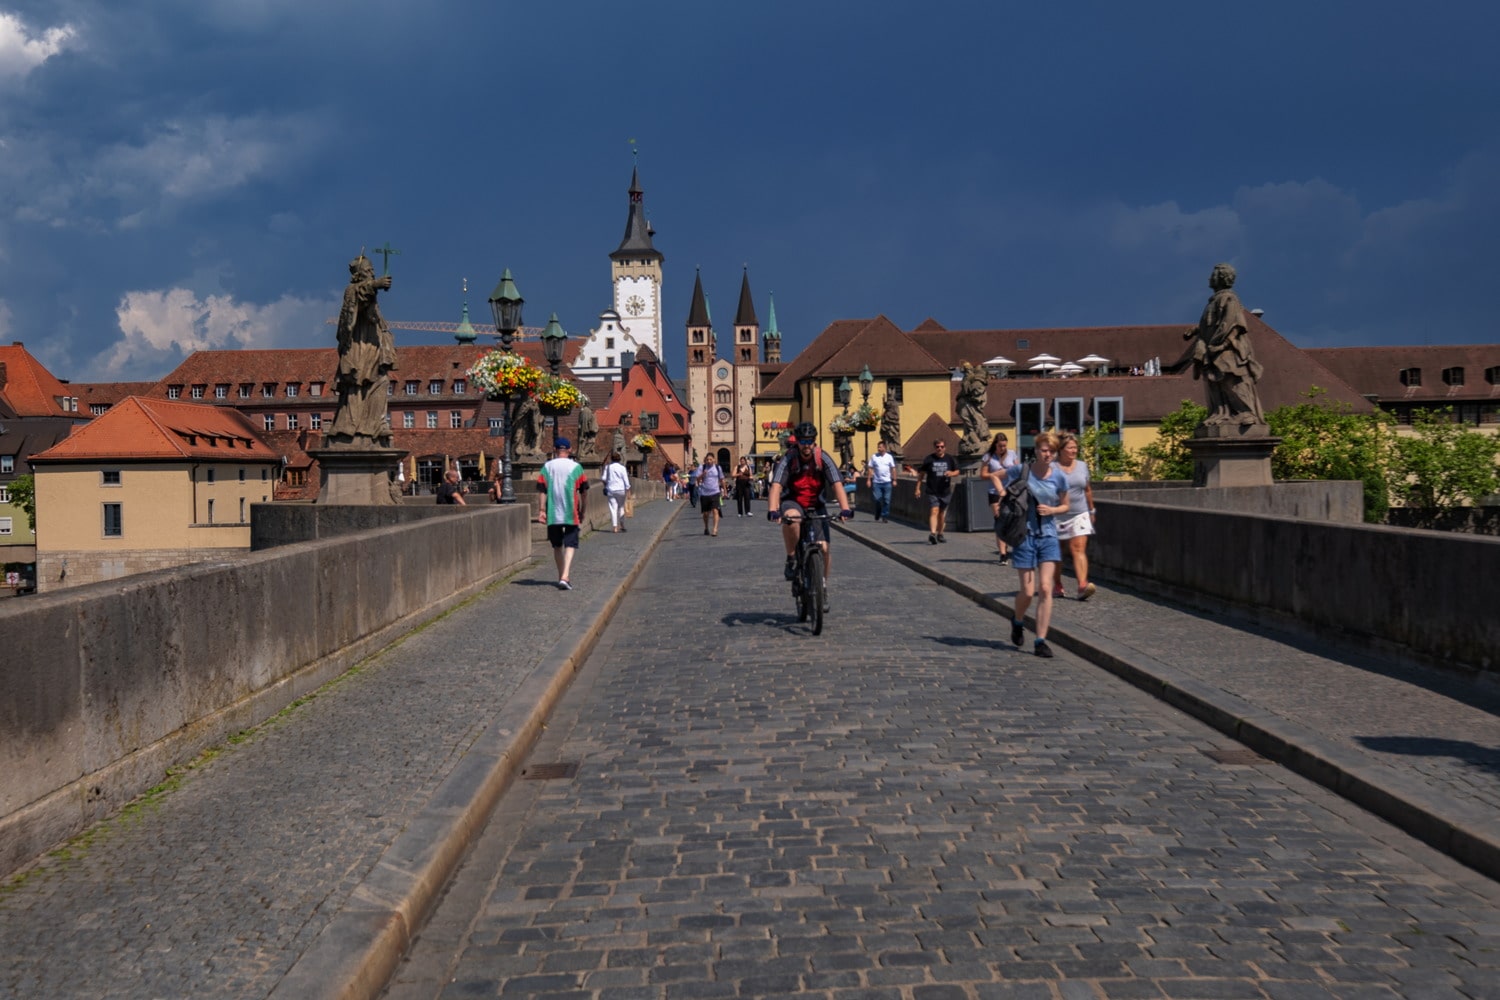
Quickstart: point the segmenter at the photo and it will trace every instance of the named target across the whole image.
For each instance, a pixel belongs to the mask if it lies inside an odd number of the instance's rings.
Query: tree
[[[1365,520],[1383,524],[1389,506],[1391,473],[1394,456],[1390,416],[1382,412],[1355,414],[1346,403],[1327,404],[1320,399],[1327,391],[1315,386],[1305,393],[1308,402],[1280,407],[1266,414],[1272,434],[1282,439],[1272,456],[1272,472],[1274,480],[1358,480],[1363,483]]]
[[[23,510],[28,518],[33,531],[36,527],[34,476],[30,474],[17,476],[11,480],[8,488],[12,502]]]
[[[1178,410],[1168,414],[1162,420],[1156,440],[1140,449],[1133,457],[1141,478],[1159,480],[1191,480],[1193,476],[1193,461],[1185,443],[1195,429],[1208,415],[1207,408],[1184,399]]]
[[[1136,463],[1118,440],[1110,440],[1117,435],[1117,424],[1107,423],[1099,427],[1089,427],[1082,432],[1079,439],[1080,452],[1089,465],[1092,475],[1102,477],[1112,475],[1135,476]]]
[[[1495,463],[1500,456],[1500,436],[1473,430],[1452,420],[1451,407],[1435,411],[1415,410],[1413,417],[1414,435],[1396,440],[1397,474],[1392,477],[1391,492],[1404,506],[1430,509],[1476,506],[1482,498],[1500,489],[1500,474]]]

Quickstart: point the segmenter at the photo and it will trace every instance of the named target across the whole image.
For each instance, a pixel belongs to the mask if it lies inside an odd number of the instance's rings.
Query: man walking
[[[553,551],[559,577],[557,587],[562,590],[572,590],[569,578],[571,563],[579,542],[579,526],[584,515],[586,495],[589,485],[584,468],[570,457],[571,443],[567,438],[557,437],[554,442],[555,457],[543,465],[538,481],[543,491],[542,508],[537,521],[547,524],[548,539]]]
[[[885,440],[880,440],[877,445],[877,452],[867,460],[867,473],[875,509],[875,521],[889,522],[890,505],[893,487],[893,481],[896,464],[895,457],[889,453]]]
[[[723,471],[716,461],[704,462],[699,475],[698,484],[699,506],[702,512],[704,524],[704,534],[716,536],[721,515],[724,480]]]
[[[438,487],[436,493],[436,503],[440,505],[467,505],[463,495],[460,473],[456,470],[451,469],[444,473],[444,480]]]
[[[915,497],[920,500],[925,485],[929,500],[929,543],[934,545],[946,542],[944,531],[946,513],[951,497],[951,481],[961,475],[957,461],[946,454],[946,443],[942,440],[935,440],[933,453],[926,457],[916,470],[907,465],[907,470],[920,475],[915,492]]]

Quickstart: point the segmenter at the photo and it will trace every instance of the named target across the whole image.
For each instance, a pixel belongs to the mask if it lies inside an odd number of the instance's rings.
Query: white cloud
[[[1116,205],[1108,213],[1104,228],[1114,246],[1124,250],[1150,249],[1184,255],[1207,255],[1222,259],[1232,256],[1244,239],[1240,216],[1232,207],[1219,205],[1192,212],[1183,211],[1175,201],[1137,207]]]
[[[31,32],[14,13],[0,12],[0,77],[21,77],[76,42],[78,37],[77,29],[71,23],[46,29],[38,35]]]
[[[93,377],[104,380],[156,379],[194,350],[271,348],[281,346],[307,346],[323,328],[323,321],[335,308],[332,302],[286,296],[266,305],[235,301],[231,295],[209,295],[201,299],[190,289],[178,287],[164,290],[126,292],[116,311],[121,336],[104,351]]]

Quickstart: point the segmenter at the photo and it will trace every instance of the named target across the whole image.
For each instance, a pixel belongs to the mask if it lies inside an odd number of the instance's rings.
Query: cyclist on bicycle
[[[836,462],[831,456],[817,448],[817,429],[811,422],[802,422],[793,430],[787,453],[774,469],[768,497],[768,520],[781,522],[786,558],[784,574],[788,581],[796,576],[796,554],[801,519],[808,510],[820,514],[825,511],[827,491],[831,489],[839,506],[841,519],[848,520],[853,516]],[[815,520],[809,526],[824,553],[824,580],[831,574],[827,526],[827,521]]]

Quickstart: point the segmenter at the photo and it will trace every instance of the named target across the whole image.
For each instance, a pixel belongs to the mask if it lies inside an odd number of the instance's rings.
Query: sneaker
[[[1059,585],[1054,588],[1053,595],[1056,598],[1065,598],[1066,594],[1065,589]]]
[[[1013,621],[1011,627],[1011,641],[1013,645],[1020,647],[1024,640],[1024,628],[1021,623]]]
[[[1094,584],[1090,583],[1079,590],[1077,597],[1078,602],[1086,601],[1096,593],[1096,588]]]
[[[937,535],[937,541],[940,543],[946,543],[946,539],[945,535],[941,533]]]
[[[1009,554],[1001,554],[998,556],[999,564],[1003,566],[1009,563]]]
[[[793,580],[796,575],[796,561],[795,556],[787,556],[784,569],[784,578],[789,581]]]
[[[935,545],[939,543],[938,542],[936,534],[929,534],[928,538],[929,544]]]
[[[710,534],[710,533],[709,529],[705,527],[702,533],[706,536]]]
[[[570,583],[566,580],[559,580],[557,584],[558,589],[563,590],[572,590]]]
[[[1034,648],[1034,654],[1039,657],[1048,658],[1054,658],[1054,653],[1046,641],[1042,639],[1038,639],[1035,643]]]

